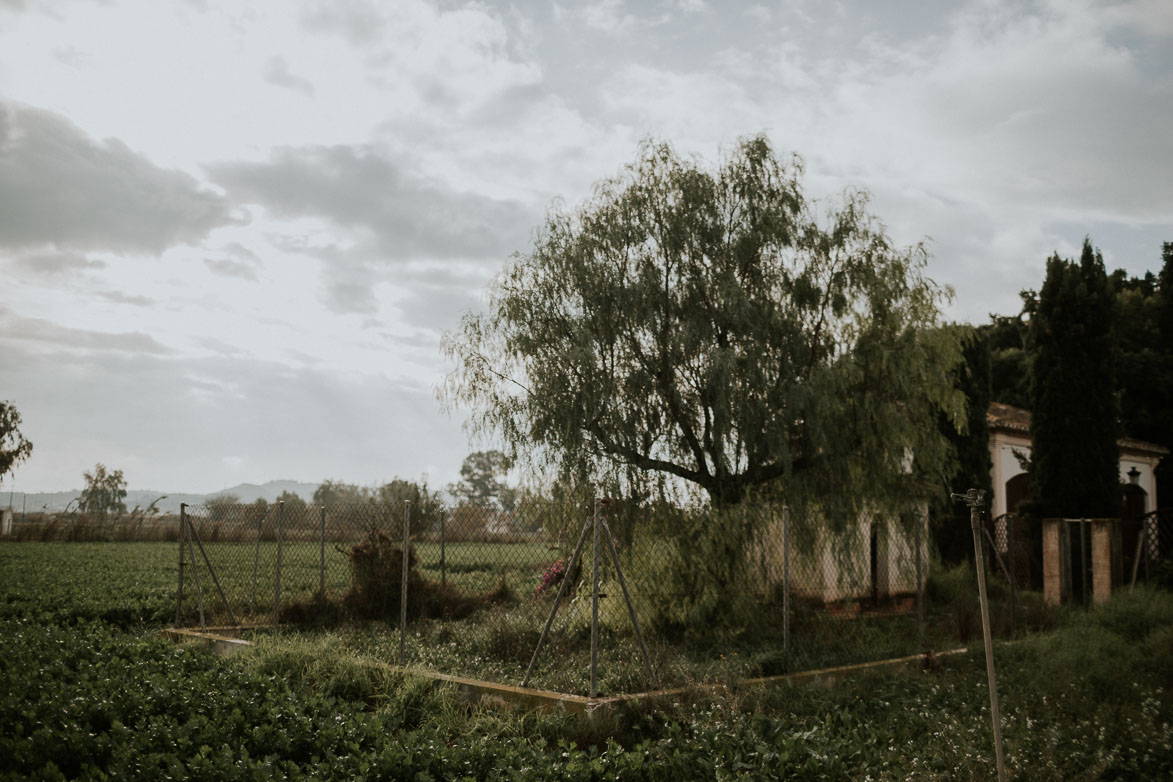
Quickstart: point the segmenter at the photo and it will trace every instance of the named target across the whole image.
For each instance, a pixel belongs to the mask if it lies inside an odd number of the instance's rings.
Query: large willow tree
[[[574,211],[552,210],[529,252],[515,256],[493,283],[487,315],[469,315],[444,344],[457,366],[445,383],[444,396],[473,410],[473,424],[501,436],[515,458],[538,457],[573,471],[634,481],[657,473],[703,489],[715,505],[734,505],[750,493],[765,491],[797,503],[814,501],[843,519],[862,509],[907,501],[911,473],[942,486],[951,467],[948,446],[936,425],[940,410],[959,421],[965,404],[951,380],[960,355],[956,333],[937,324],[944,292],[924,276],[924,248],[896,249],[866,208],[866,196],[848,192],[834,208],[808,203],[800,189],[801,160],[778,160],[764,137],[744,140],[714,171],[678,155],[666,144],[648,142],[621,176],[597,184],[592,198]]]

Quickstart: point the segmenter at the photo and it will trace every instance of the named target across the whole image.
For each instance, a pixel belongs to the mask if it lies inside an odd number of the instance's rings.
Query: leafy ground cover
[[[117,546],[0,544],[0,636],[6,640],[0,663],[0,778],[123,778],[646,779],[889,779],[994,778],[984,667],[980,651],[930,668],[762,691],[731,689],[717,697],[685,699],[657,710],[633,710],[591,723],[568,717],[480,711],[464,704],[450,688],[396,675],[332,645],[328,636],[299,637],[224,661],[197,648],[171,645],[154,637],[173,609],[175,551]],[[997,650],[1007,758],[1014,779],[1163,779],[1173,775],[1173,595],[1140,590],[1119,595],[1099,611],[1065,613],[1058,629]]]

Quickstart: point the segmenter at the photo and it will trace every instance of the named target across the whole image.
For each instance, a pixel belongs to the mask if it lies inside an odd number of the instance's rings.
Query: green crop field
[[[268,637],[251,652],[224,661],[197,647],[176,646],[158,639],[158,630],[174,619],[178,555],[175,544],[0,543],[0,779],[110,778],[543,779],[993,779],[994,769],[984,666],[980,651],[926,668],[765,690],[729,689],[722,694],[687,697],[654,710],[637,708],[599,720],[485,711],[466,705],[454,690],[369,664],[382,642],[378,628],[367,629],[368,647],[339,649],[330,633],[297,632]],[[1012,779],[1165,779],[1173,776],[1173,599],[1166,591],[1123,593],[1095,612],[1064,611],[1054,629],[997,649],[1006,756]],[[469,573],[483,563],[465,560]]]

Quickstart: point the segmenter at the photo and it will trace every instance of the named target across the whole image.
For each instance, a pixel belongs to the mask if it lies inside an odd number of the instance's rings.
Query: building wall
[[[794,536],[790,537],[789,569],[791,590],[797,596],[829,603],[845,600],[870,599],[873,594],[871,559],[872,526],[876,525],[877,551],[874,591],[880,599],[901,595],[911,595],[917,592],[916,532],[904,529],[899,520],[863,515],[857,524],[840,537],[821,531],[808,552],[795,544]],[[781,520],[779,518],[767,533],[768,544],[765,550],[770,563],[762,569],[778,584],[783,578]],[[920,533],[921,584],[927,579],[929,570],[929,539],[927,525],[927,507],[922,503],[915,511]]]
[[[991,517],[995,518],[1007,512],[1006,501],[1006,485],[1009,480],[1024,472],[1015,455],[1015,450],[1030,457],[1032,440],[1029,435],[1017,432],[997,430],[990,433],[989,444],[991,460],[991,482],[995,493],[990,508]],[[1121,484],[1130,482],[1129,471],[1135,469],[1140,473],[1136,483],[1146,492],[1145,511],[1150,512],[1157,508],[1157,491],[1154,470],[1161,457],[1125,447],[1121,449],[1119,472]]]
[[[1015,454],[1015,450],[1029,457],[1031,452],[1031,441],[1030,436],[1022,433],[996,430],[990,432],[989,443],[991,462],[991,483],[994,495],[990,508],[991,517],[995,518],[1007,512],[1006,501],[1006,485],[1009,480],[1024,472]]]

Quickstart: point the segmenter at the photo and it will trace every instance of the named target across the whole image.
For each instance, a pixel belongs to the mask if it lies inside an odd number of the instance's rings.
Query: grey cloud
[[[97,295],[108,300],[116,303],[127,304],[135,306],[150,306],[154,304],[155,300],[145,296],[128,294],[120,291],[100,291]]]
[[[8,103],[0,103],[0,247],[12,249],[34,248],[46,245],[78,250],[110,250],[158,253],[175,244],[198,242],[214,228],[232,222],[224,198],[201,187],[193,177],[180,171],[162,169],[118,140],[95,141],[65,117],[49,111]]]
[[[260,258],[250,250],[237,242],[231,242],[220,249],[221,257],[205,257],[204,262],[207,267],[216,274],[228,277],[234,277],[254,282],[259,281],[258,271],[262,264]]]
[[[332,311],[342,314],[358,314],[375,315],[379,309],[373,292],[374,274],[365,264],[346,264],[329,267],[326,283],[325,303]]]
[[[279,56],[273,56],[267,62],[264,73],[265,80],[273,85],[299,92],[312,97],[315,92],[314,86],[309,80],[291,73],[285,59]]]
[[[142,353],[151,354],[164,354],[171,351],[148,334],[137,332],[108,333],[67,327],[44,319],[22,317],[5,308],[0,308],[0,331],[3,335],[3,341],[9,343],[33,343],[43,348],[81,349],[85,351]]]
[[[30,253],[17,256],[11,262],[14,267],[26,272],[41,276],[58,276],[80,271],[105,268],[107,264],[103,260],[92,259],[80,253],[64,252],[47,252],[45,253]]]
[[[463,257],[500,258],[512,251],[525,239],[532,214],[517,202],[497,200],[474,193],[454,191],[406,172],[402,167],[367,146],[338,145],[282,148],[265,163],[222,163],[208,167],[211,175],[236,201],[261,204],[283,217],[324,217],[344,227],[368,233],[370,239],[362,249],[366,257],[400,260],[421,257],[443,259]]]
[[[244,351],[238,346],[214,338],[206,337],[198,340],[197,343],[207,349],[217,354],[224,356],[234,356],[243,355]]]
[[[254,267],[246,263],[227,259],[205,258],[204,263],[210,270],[219,275],[229,277],[234,277],[254,282],[258,281],[258,276]]]
[[[437,345],[439,333],[456,328],[465,313],[483,310],[482,294],[486,282],[484,278],[470,269],[453,266],[446,267],[426,266],[419,264],[405,271],[400,280],[407,283],[404,298],[396,304],[405,320],[422,330],[427,330],[428,345]]]
[[[306,15],[304,22],[307,29],[323,29],[339,31],[351,44],[362,46],[370,44],[379,40],[385,27],[385,20],[373,4],[366,2],[351,2],[346,4],[328,3],[317,3]]]

